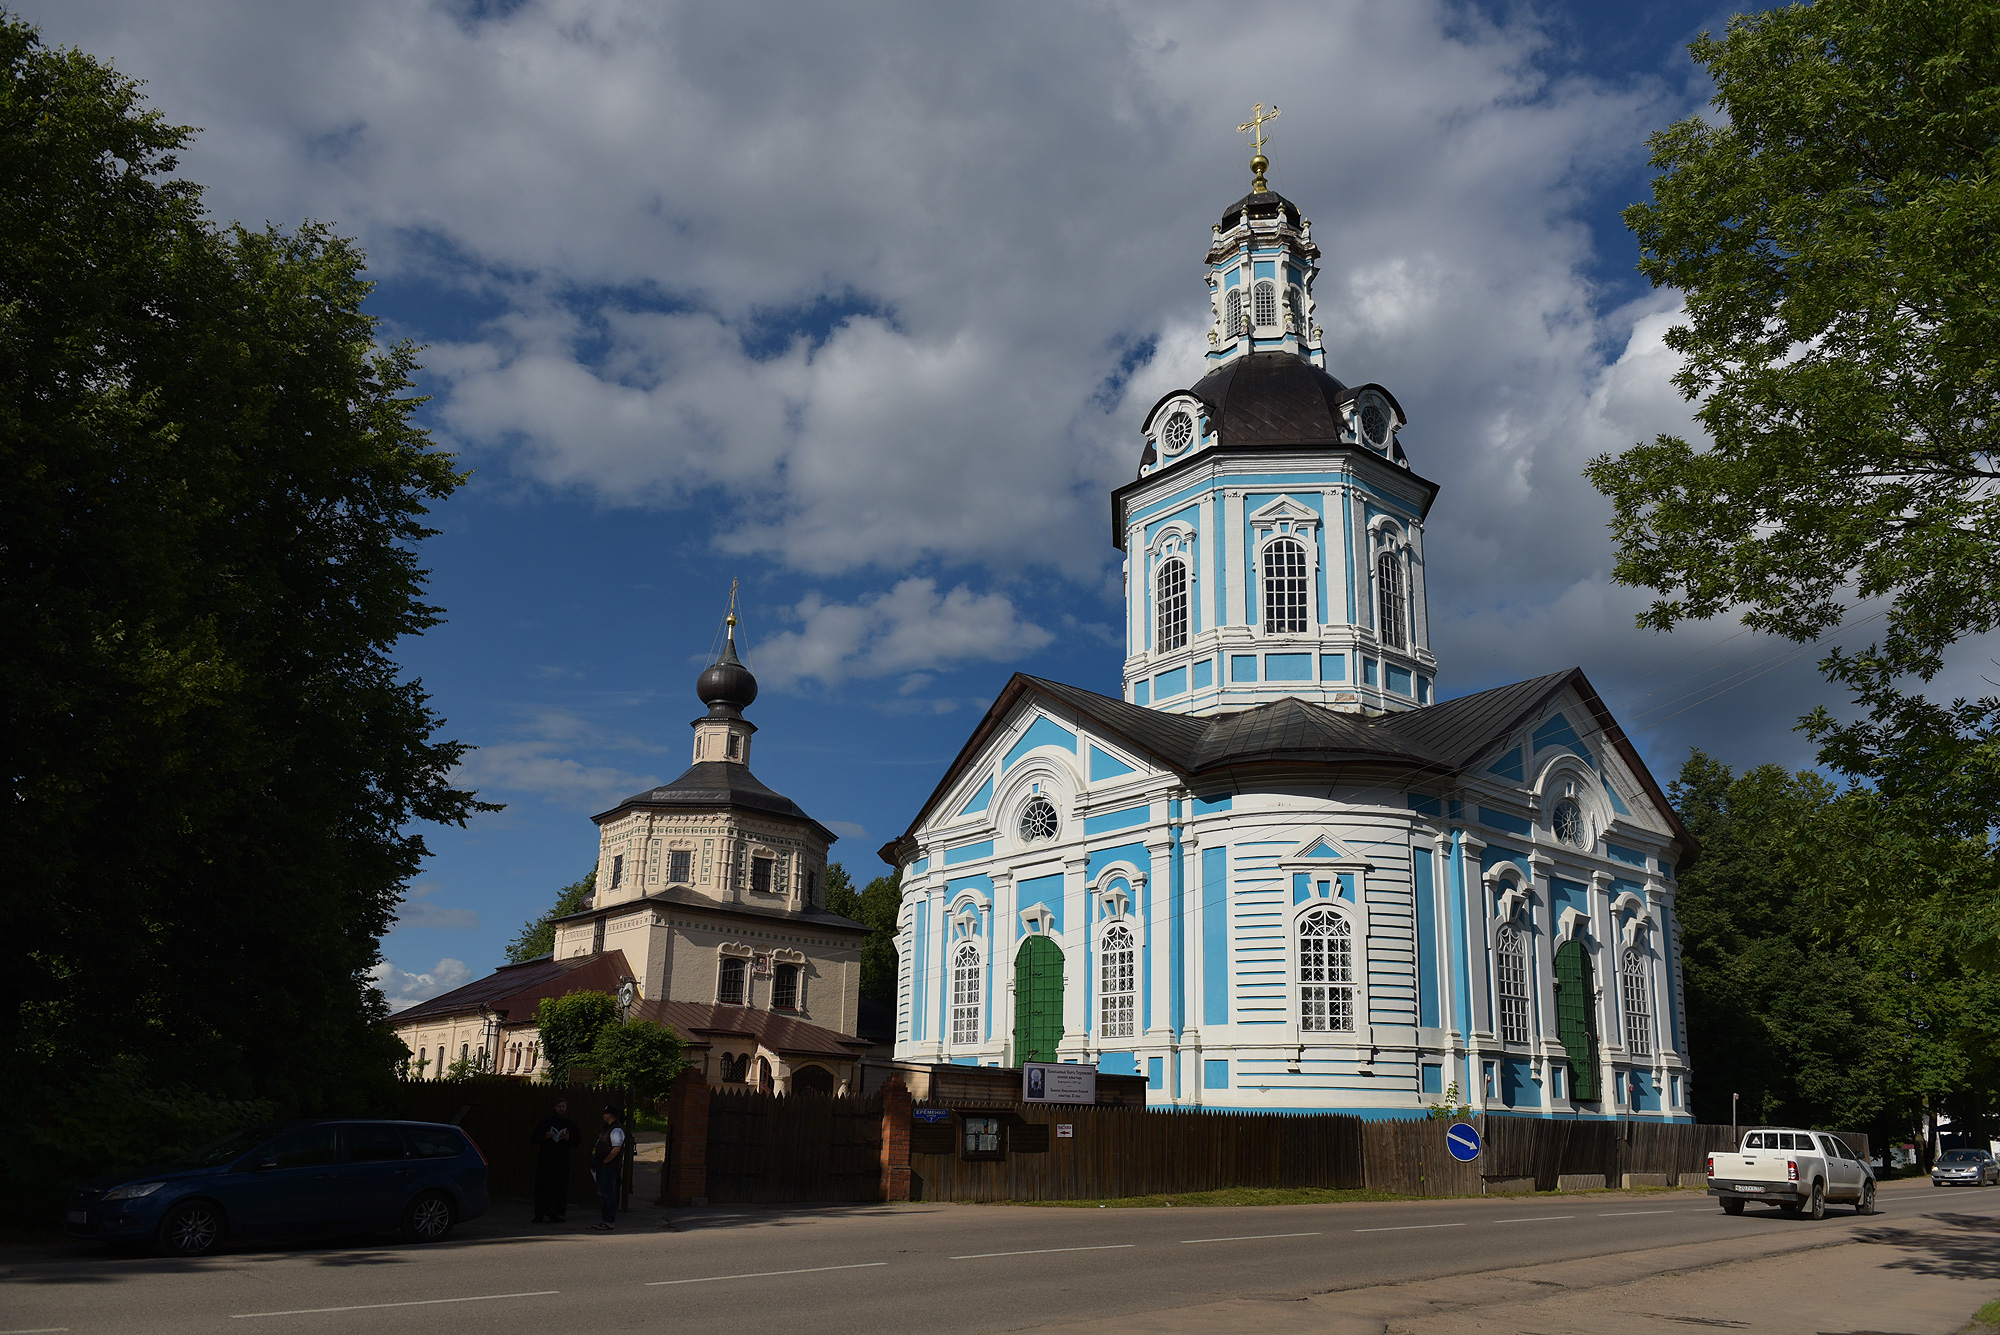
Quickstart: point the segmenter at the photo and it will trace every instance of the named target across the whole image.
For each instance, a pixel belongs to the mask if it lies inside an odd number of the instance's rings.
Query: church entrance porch
[[[1057,1061],[1057,1048],[1063,1034],[1064,969],[1061,950],[1051,938],[1041,935],[1029,935],[1016,955],[1015,970],[1014,1064]]]

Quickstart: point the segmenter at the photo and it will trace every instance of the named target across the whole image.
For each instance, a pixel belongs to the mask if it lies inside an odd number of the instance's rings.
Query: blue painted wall
[[[1204,997],[1203,1020],[1204,1024],[1225,1024],[1229,1017],[1229,981],[1227,851],[1224,847],[1203,847],[1202,852],[1203,940],[1203,977]]]
[[[1419,1025],[1433,1028],[1439,1023],[1438,968],[1434,874],[1434,854],[1424,848],[1413,852],[1413,875],[1418,943],[1416,963],[1418,979]]]
[[[1002,766],[1003,770],[1010,768],[1022,757],[1035,748],[1046,745],[1059,747],[1075,754],[1078,742],[1075,734],[1045,717],[1038,717],[1022,737],[1007,753]]]

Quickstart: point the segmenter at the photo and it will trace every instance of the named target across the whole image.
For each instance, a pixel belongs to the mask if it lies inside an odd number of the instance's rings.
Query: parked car
[[[391,1121],[314,1121],[259,1128],[222,1137],[174,1164],[97,1179],[77,1189],[67,1204],[64,1223],[68,1234],[113,1242],[152,1243],[170,1255],[200,1256],[228,1242],[396,1230],[413,1242],[436,1242],[448,1237],[458,1222],[483,1214],[488,1207],[487,1162],[475,1143],[454,1125]]]
[[[1931,1176],[1935,1186],[1960,1185],[1983,1186],[2000,1181],[2000,1166],[1990,1151],[1978,1149],[1957,1149],[1946,1151],[1935,1161]]]
[[[1860,1216],[1876,1213],[1876,1181],[1871,1167],[1840,1139],[1825,1133],[1797,1130],[1767,1129],[1745,1133],[1738,1153],[1712,1152],[1707,1161],[1708,1194],[1719,1197],[1726,1214],[1741,1214],[1747,1201],[1774,1203],[1789,1217],[1823,1218],[1828,1201],[1851,1201]]]

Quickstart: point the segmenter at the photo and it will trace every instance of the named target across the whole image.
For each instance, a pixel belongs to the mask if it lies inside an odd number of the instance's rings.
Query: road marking
[[[407,1307],[423,1305],[434,1305],[555,1295],[561,1291],[549,1290],[452,1298],[383,1303],[237,1314],[232,1314],[232,1319],[243,1319],[293,1315],[330,1313]]]
[[[1403,1231],[1427,1229],[1437,1229],[1469,1226],[1469,1223],[1448,1223],[1444,1224],[1383,1227],[1368,1228],[1352,1230],[1357,1233],[1368,1233],[1388,1231]]]
[[[1576,1218],[1576,1216],[1535,1216],[1531,1217],[1517,1217],[1485,1222],[1496,1223],[1519,1222],[1540,1222],[1546,1220],[1568,1220]]]
[[[646,1282],[646,1286],[665,1286],[739,1279],[769,1277],[850,1269],[886,1266],[887,1262],[858,1263],[768,1272],[756,1272],[741,1274]]]
[[[1300,1232],[1263,1235],[1253,1235],[1181,1240],[1183,1245],[1199,1243],[1207,1243],[1227,1241],[1256,1240],[1315,1236],[1322,1236],[1321,1232]]]
[[[51,1328],[39,1328],[4,1331],[0,1331],[0,1335],[58,1335],[62,1332],[67,1332],[71,1328],[63,1327],[55,1327]]]
[[[1599,1212],[1598,1217],[1629,1217],[1670,1214],[1680,1212],[1672,1210],[1657,1210],[1653,1211],[1615,1212]]]
[[[1068,1247],[1011,1251],[953,1256],[949,1259],[980,1259],[1011,1256],[1097,1250],[1126,1249],[1133,1248],[1137,1244],[1110,1244],[1112,1245]]]

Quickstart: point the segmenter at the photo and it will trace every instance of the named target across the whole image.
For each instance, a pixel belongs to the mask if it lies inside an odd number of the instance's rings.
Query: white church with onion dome
[[[1027,1061],[1075,1062],[1146,1078],[1150,1105],[1412,1117],[1455,1090],[1474,1110],[1527,1116],[1688,1120],[1689,1069],[1674,907],[1674,866],[1695,850],[1664,794],[1579,668],[1440,702],[1427,613],[1425,527],[1439,491],[1404,450],[1405,408],[1384,385],[1346,383],[1326,367],[1310,219],[1266,184],[1260,111],[1252,193],[1223,209],[1204,256],[1212,315],[1205,375],[1146,414],[1135,478],[1111,494],[1111,540],[1124,552],[1126,657],[1117,696],[1016,673],[902,836],[881,851],[903,873],[895,1052],[900,1060],[1012,1067]]]

